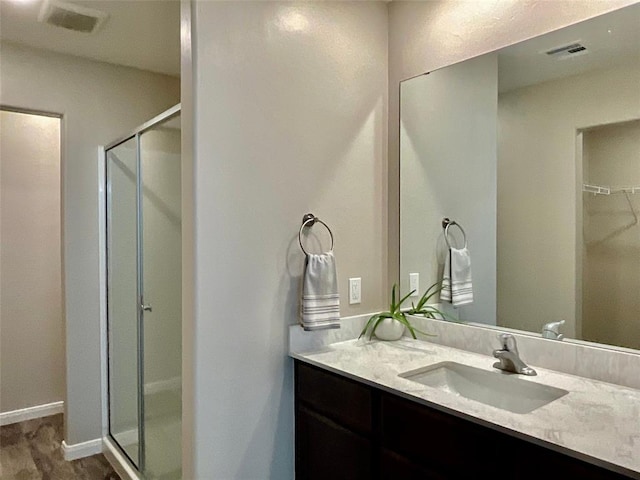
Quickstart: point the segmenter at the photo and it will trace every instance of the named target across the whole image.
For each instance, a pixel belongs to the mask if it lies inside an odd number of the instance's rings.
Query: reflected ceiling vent
[[[39,14],[38,21],[40,22],[74,31],[85,33],[95,33],[108,17],[108,14],[104,12],[71,3],[54,0],[45,0],[42,6]]]
[[[549,50],[544,53],[548,56],[555,58],[559,60],[577,56],[586,54],[588,52],[587,48],[578,41],[570,44],[554,48]]]

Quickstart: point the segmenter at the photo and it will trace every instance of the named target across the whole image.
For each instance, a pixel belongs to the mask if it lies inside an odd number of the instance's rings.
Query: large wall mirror
[[[473,302],[460,306],[442,303],[450,319],[526,331],[540,335],[545,324],[565,320],[560,330],[565,337],[640,350],[640,4],[636,4],[400,83],[400,287],[406,293],[410,287],[410,278],[419,282],[419,293],[442,277],[446,258],[450,255],[443,231],[442,219],[447,217],[463,227],[471,261]],[[455,250],[463,247],[462,229],[449,227],[449,241]]]

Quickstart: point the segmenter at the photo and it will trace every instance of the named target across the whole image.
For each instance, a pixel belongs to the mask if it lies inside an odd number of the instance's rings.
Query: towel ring
[[[452,226],[457,226],[462,233],[464,242],[464,247],[462,248],[467,248],[467,238],[466,234],[464,230],[460,224],[447,218],[443,218],[442,225],[444,229],[444,238],[446,243],[449,248],[452,248],[451,244],[449,240],[449,228]]]
[[[331,230],[327,224],[311,213],[306,213],[303,217],[301,226],[299,232],[298,236],[299,242],[300,247],[305,254],[305,255],[309,255],[305,249],[302,242],[302,233],[305,227],[311,227],[317,222],[321,224],[326,228],[330,235],[331,243],[330,251],[333,251],[334,245],[334,239],[333,234]]]

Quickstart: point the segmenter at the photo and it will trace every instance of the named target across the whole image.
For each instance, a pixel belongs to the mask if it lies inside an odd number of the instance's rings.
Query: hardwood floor
[[[59,414],[0,427],[0,480],[121,480],[103,455],[97,455],[70,462],[65,461],[61,448],[61,444],[63,437],[63,415]]]

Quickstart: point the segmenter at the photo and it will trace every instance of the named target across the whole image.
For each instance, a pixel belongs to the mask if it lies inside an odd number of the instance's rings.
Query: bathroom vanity
[[[526,413],[519,413],[453,394],[445,388],[425,385],[401,376],[418,368],[443,362],[468,366],[511,381],[514,376],[492,371],[492,358],[426,342],[403,340],[396,343],[347,341],[325,347],[313,353],[291,353],[295,360],[296,472],[297,479],[417,479],[488,478],[492,476],[522,479],[557,478],[601,479],[640,478],[640,391],[540,369],[539,375],[521,381],[569,392]]]

